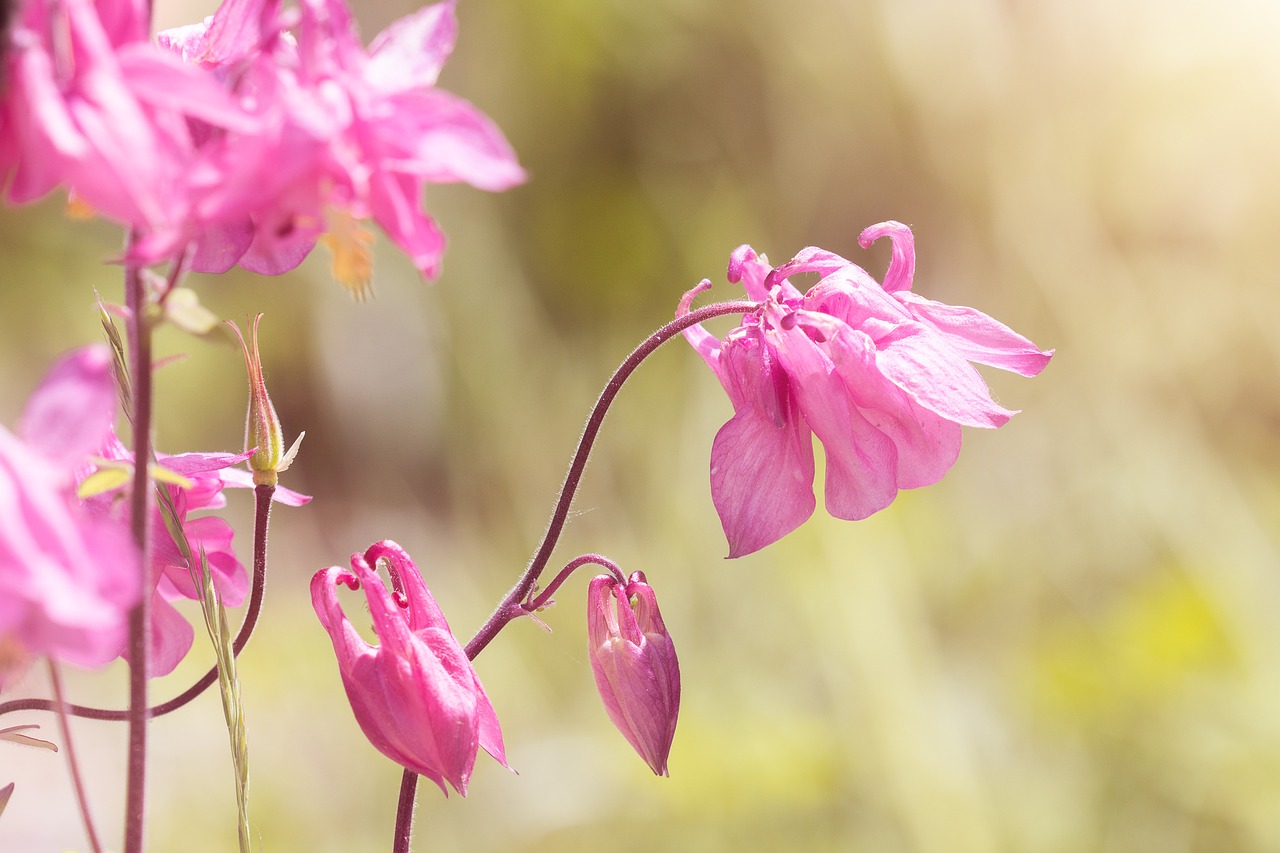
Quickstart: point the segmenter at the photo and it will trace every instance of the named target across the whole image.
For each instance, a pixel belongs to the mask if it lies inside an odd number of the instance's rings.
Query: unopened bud
[[[248,460],[256,485],[277,485],[279,473],[285,471],[293,461],[305,432],[300,434],[291,446],[285,451],[282,428],[265,386],[258,343],[258,326],[263,315],[258,313],[250,330],[248,344],[235,323],[227,323],[235,333],[244,354],[248,376],[250,394],[246,424],[245,449],[254,451]]]
[[[641,572],[634,572],[625,584],[606,574],[592,579],[588,594],[588,626],[589,657],[598,690],[610,719],[656,775],[668,776],[667,762],[675,731],[680,701],[680,672],[674,646],[661,617],[653,590]]]

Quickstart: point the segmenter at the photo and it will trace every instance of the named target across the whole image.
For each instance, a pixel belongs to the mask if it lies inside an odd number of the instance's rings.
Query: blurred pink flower
[[[596,685],[610,719],[656,775],[668,776],[667,762],[676,727],[681,691],[679,667],[673,643],[662,620],[654,593],[642,572],[633,572],[625,585],[610,575],[596,576],[589,585],[587,619],[589,656]]]
[[[11,23],[0,39],[0,186],[10,202],[21,203],[37,199],[60,185],[67,185],[81,199],[110,218],[144,229],[171,229],[187,216],[187,174],[195,152],[186,117],[246,131],[252,125],[212,76],[173,57],[148,41],[147,6],[142,0],[17,0]]]
[[[161,33],[160,43],[193,63],[221,75],[262,121],[262,133],[216,135],[207,143],[208,167],[195,178],[200,196],[196,209],[203,217],[193,264],[200,271],[221,272],[236,264],[269,275],[296,267],[324,233],[335,255],[335,273],[359,296],[367,285],[368,237],[353,223],[373,218],[428,278],[437,275],[445,239],[434,221],[419,205],[425,184],[464,181],[482,189],[503,190],[525,179],[508,142],[492,122],[468,103],[435,87],[437,75],[453,47],[456,25],[452,2],[426,7],[392,24],[364,51],[350,14],[341,0],[302,0],[296,15],[281,16],[277,0],[237,0],[224,4],[207,22]]]
[[[814,510],[812,432],[826,451],[826,506],[834,517],[860,520],[890,505],[899,489],[926,486],[939,480],[957,459],[961,444],[961,425],[996,428],[1015,414],[993,402],[985,382],[969,362],[983,363],[1028,376],[1039,374],[1052,355],[980,311],[929,301],[911,292],[915,260],[912,234],[906,225],[890,221],[866,229],[858,240],[864,248],[885,235],[893,241],[892,257],[883,286],[856,264],[812,246],[773,270],[747,245],[733,252],[727,277],[763,304],[721,341],[697,324],[684,332],[687,338],[721,380],[736,412],[714,438],[711,466],[712,495],[734,557],[754,552],[800,526]],[[789,275],[819,273],[820,281],[803,295],[788,281]],[[710,285],[705,282],[683,298],[679,314],[687,313],[693,296]]]
[[[128,612],[139,599],[138,556],[126,526],[88,511],[75,497],[75,472],[110,432],[117,405],[109,350],[104,346],[90,346],[72,352],[57,361],[27,403],[16,436],[0,426],[0,645],[8,646],[7,659],[21,659],[14,642],[27,654],[46,656],[84,666],[100,666],[115,658],[126,640]]]
[[[186,477],[191,483],[191,489],[163,483],[194,558],[204,549],[215,588],[224,606],[240,606],[248,588],[248,575],[233,549],[234,530],[226,520],[216,516],[189,517],[191,513],[225,508],[224,486],[241,487],[253,485],[250,473],[232,467],[248,458],[249,453],[187,453],[175,455],[156,454],[159,466]],[[159,506],[154,506],[151,521],[153,590],[149,658],[149,676],[158,677],[170,673],[190,650],[194,639],[194,627],[171,603],[183,599],[200,600],[188,563],[165,523]],[[86,503],[103,515],[118,515],[124,508],[125,489],[87,499]],[[112,433],[100,451],[102,458],[132,464],[133,456]],[[311,498],[278,486],[272,499],[296,507],[309,502]]]
[[[464,797],[479,747],[507,766],[497,715],[472,666],[409,556],[394,542],[382,541],[350,559],[353,572],[336,566],[317,572],[311,582],[312,603],[321,623],[331,637],[344,687],[359,725],[374,747],[400,765],[434,781],[447,796],[446,781]],[[352,627],[336,597],[339,583],[354,589],[363,587],[380,646],[371,645]],[[375,572],[379,564],[387,569],[393,591],[389,591]]]

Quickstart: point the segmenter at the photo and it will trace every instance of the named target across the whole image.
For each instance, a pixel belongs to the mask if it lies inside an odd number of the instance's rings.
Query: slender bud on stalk
[[[674,646],[661,617],[653,590],[647,583],[643,573],[636,571],[624,584],[608,574],[592,579],[588,594],[588,627],[589,655],[596,684],[609,718],[657,776],[668,776],[667,762],[677,723],[680,695],[680,673]]]
[[[254,451],[248,461],[256,485],[278,485],[278,473],[287,470],[294,458],[305,432],[300,434],[288,451],[284,450],[283,432],[265,385],[258,342],[258,327],[263,315],[258,313],[251,328],[248,344],[235,323],[228,322],[240,343],[245,360],[248,376],[250,393],[246,425],[245,449]]]

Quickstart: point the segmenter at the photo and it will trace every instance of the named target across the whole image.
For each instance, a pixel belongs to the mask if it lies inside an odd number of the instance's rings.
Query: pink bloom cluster
[[[191,513],[225,508],[224,487],[252,487],[252,474],[234,466],[248,459],[249,453],[187,453],[175,455],[156,454],[158,465],[189,480],[191,488],[164,484],[193,559],[203,550],[221,602],[230,608],[242,604],[249,584],[246,570],[232,549],[234,530],[226,520],[210,514],[192,518]],[[149,659],[149,676],[158,677],[171,673],[192,647],[195,629],[173,604],[183,599],[199,600],[201,596],[191,575],[190,563],[169,531],[159,506],[153,506],[150,524],[152,547],[151,572],[153,581]],[[127,515],[123,490],[88,498],[86,505],[99,515],[119,517],[122,526]],[[105,460],[133,463],[133,456],[112,433],[98,453]],[[278,486],[272,499],[289,506],[302,506],[312,498]]]
[[[834,517],[860,520],[890,505],[899,489],[921,487],[938,481],[954,463],[961,447],[961,426],[999,428],[1015,413],[996,404],[972,361],[1030,376],[1040,373],[1052,355],[980,311],[930,301],[911,292],[915,263],[912,231],[900,222],[885,222],[862,231],[858,241],[864,248],[883,236],[893,241],[892,256],[883,286],[858,265],[827,251],[810,246],[780,267],[771,268],[747,245],[732,254],[727,277],[761,304],[721,341],[697,324],[684,335],[718,376],[736,411],[714,438],[711,461],[712,495],[734,557],[754,552],[798,528],[815,510],[813,434],[826,449],[826,506]],[[819,273],[819,282],[803,295],[787,278],[804,273]],[[683,298],[679,314],[686,314],[694,296],[711,286],[705,281]]]
[[[380,752],[406,768],[434,781],[447,796],[446,781],[464,797],[478,751],[482,748],[503,766],[507,766],[500,727],[493,707],[470,662],[408,554],[396,542],[381,541],[351,558],[351,571],[335,566],[317,572],[310,583],[313,606],[335,649],[340,674],[356,719],[367,738]],[[350,622],[337,599],[337,585],[364,590],[379,645],[374,646],[364,640]],[[381,566],[387,570],[394,591],[388,590],[375,572]]]
[[[340,279],[361,294],[367,283],[367,236],[353,223],[372,218],[407,253],[425,276],[438,274],[444,237],[419,202],[425,184],[462,181],[497,191],[521,182],[524,175],[501,132],[473,106],[435,87],[436,79],[455,42],[453,2],[427,7],[393,24],[365,51],[343,0],[300,0],[299,7],[283,10],[280,0],[227,0],[207,22],[161,33],[156,44],[148,41],[142,0],[21,0],[7,40],[0,98],[0,177],[12,176],[7,195],[14,202],[30,201],[63,183],[93,207],[140,230],[133,261],[167,261],[189,252],[194,269],[218,273],[236,265],[271,275],[297,266],[322,235],[327,235]]]
[[[76,471],[110,434],[117,404],[109,350],[104,346],[91,346],[71,352],[56,363],[27,403],[16,435],[0,426],[0,643],[13,655],[43,655],[84,666],[102,666],[117,657],[126,642],[128,612],[140,597],[137,553],[126,525],[87,510],[76,497]],[[0,687],[7,674],[0,667]]]

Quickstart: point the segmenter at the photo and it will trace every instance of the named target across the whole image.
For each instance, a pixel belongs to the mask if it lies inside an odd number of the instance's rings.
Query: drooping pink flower
[[[883,286],[858,266],[830,252],[810,246],[775,270],[762,261],[748,245],[734,251],[727,276],[763,305],[720,341],[699,325],[684,334],[720,379],[736,411],[714,439],[711,466],[712,495],[734,557],[751,553],[779,539],[805,521],[815,508],[812,435],[816,435],[826,449],[826,507],[835,517],[860,520],[890,505],[899,489],[929,485],[939,480],[958,458],[962,426],[999,428],[1015,413],[996,405],[972,361],[1034,377],[1053,355],[980,311],[927,300],[911,292],[915,263],[913,237],[907,225],[887,221],[863,231],[858,241],[864,248],[885,235],[893,242],[892,256]],[[787,279],[802,273],[818,273],[822,278],[803,295]],[[687,312],[693,296],[710,285],[705,282],[682,299],[680,314]]]
[[[248,575],[233,548],[234,530],[227,521],[213,514],[193,517],[192,513],[225,508],[224,487],[252,487],[251,474],[233,467],[248,458],[249,453],[186,453],[174,455],[157,454],[158,465],[189,480],[191,487],[185,488],[169,483],[162,484],[172,504],[177,524],[181,527],[194,560],[203,549],[214,585],[222,604],[232,607],[242,604],[248,588]],[[192,648],[195,632],[190,622],[172,604],[183,599],[198,600],[202,597],[192,577],[190,563],[169,530],[158,504],[152,507],[151,528],[153,590],[148,671],[151,678],[170,673]],[[124,490],[91,497],[85,502],[102,516],[119,516],[124,509]],[[132,464],[134,455],[111,434],[98,453],[102,458]],[[310,501],[310,497],[278,486],[272,498],[285,505],[300,506]]]
[[[367,51],[360,45],[350,13],[341,0],[302,0],[295,16],[280,15],[278,0],[239,0],[224,4],[207,23],[161,33],[160,42],[190,62],[221,75],[262,122],[262,133],[213,135],[205,147],[206,169],[196,177],[199,215],[194,268],[217,273],[237,264],[263,274],[278,274],[296,266],[324,233],[335,255],[335,273],[359,296],[367,288],[368,238],[354,223],[371,218],[407,253],[424,276],[436,276],[444,248],[443,234],[419,203],[426,184],[463,181],[487,190],[503,190],[525,178],[507,141],[491,121],[468,103],[435,87],[436,78],[453,45],[456,27],[452,1],[428,7],[397,21],[375,39]]]
[[[393,541],[382,541],[351,557],[351,571],[335,566],[317,572],[310,583],[313,606],[333,644],[343,684],[359,725],[374,747],[400,765],[434,781],[447,796],[446,781],[464,797],[478,751],[481,747],[503,766],[507,766],[497,715],[472,666],[407,553]],[[337,598],[337,587],[343,583],[354,590],[363,587],[380,646],[366,642],[348,620]],[[394,591],[389,591],[375,573],[378,567],[386,568]]]
[[[127,634],[127,613],[140,598],[138,556],[126,525],[88,511],[76,497],[75,473],[111,430],[117,404],[109,350],[104,346],[90,346],[71,352],[57,362],[27,403],[16,436],[0,426],[0,643],[9,647],[8,657],[15,657],[14,643],[26,654],[43,655],[82,666],[100,666],[116,658]]]
[[[625,585],[610,575],[595,576],[589,587],[587,617],[589,656],[596,685],[610,719],[656,775],[668,776],[667,763],[676,728],[681,691],[679,667],[673,643],[661,617],[654,593],[642,572],[633,572]]]
[[[252,123],[211,75],[184,63],[149,42],[146,6],[141,0],[17,0],[11,23],[0,39],[0,185],[7,200],[18,204],[36,199],[63,185],[100,213],[143,230],[172,230],[188,216],[187,175],[196,153],[186,117],[247,131]]]

